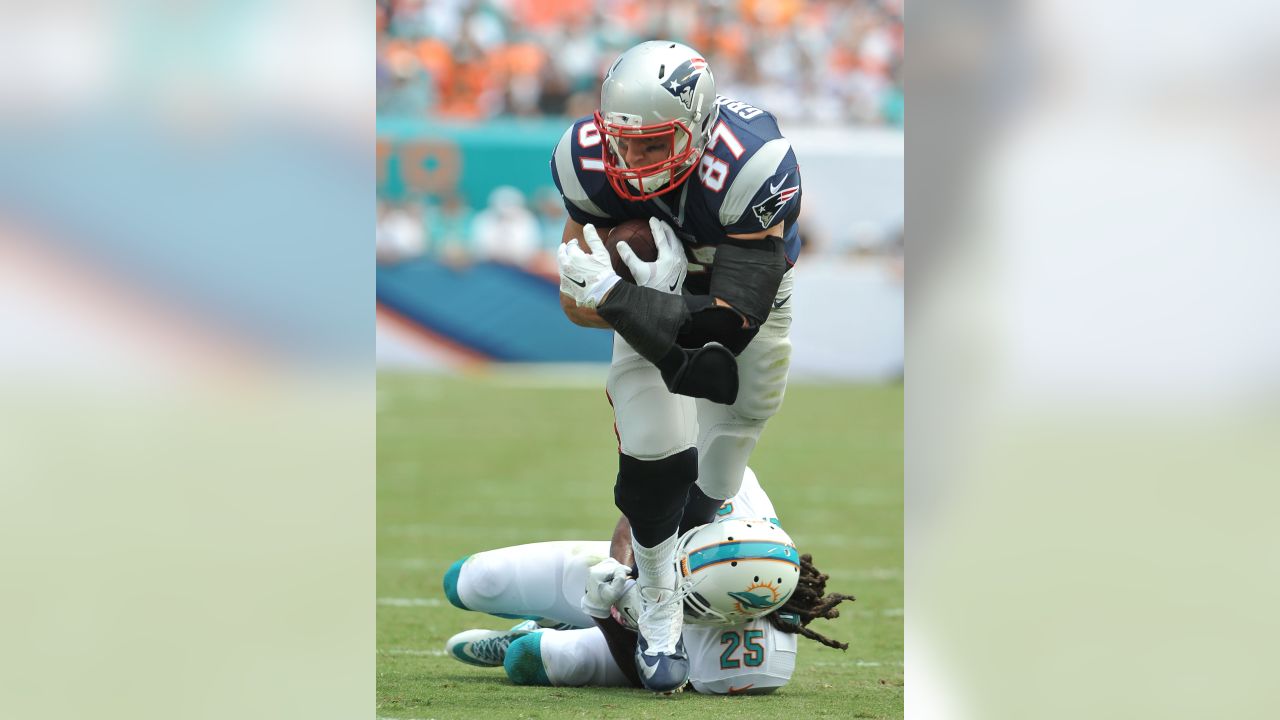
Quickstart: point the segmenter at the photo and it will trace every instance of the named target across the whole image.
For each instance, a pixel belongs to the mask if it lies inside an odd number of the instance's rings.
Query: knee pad
[[[507,677],[516,685],[527,685],[550,686],[551,684],[541,657],[540,644],[542,632],[535,632],[515,639],[508,647],[503,664]]]
[[[458,583],[462,568],[465,563],[472,556],[467,556],[453,563],[446,572],[443,579],[443,588],[446,596],[451,604],[460,609],[466,610],[470,610],[461,600],[458,589]]]
[[[750,421],[764,421],[777,413],[783,402],[789,369],[792,347],[788,337],[777,338],[759,337],[746,352],[738,358],[739,390],[732,410],[739,418]]]
[[[443,579],[443,590],[450,603],[459,609],[482,612],[504,618],[517,619],[538,619],[538,617],[503,613],[494,611],[506,604],[503,599],[513,582],[513,577],[501,562],[495,562],[494,556],[488,553],[478,553],[463,558],[453,563],[446,572]]]
[[[631,523],[633,533],[642,546],[652,547],[674,534],[678,528],[690,486],[698,479],[698,453],[696,448],[690,448],[660,460],[642,460],[620,453],[619,471],[615,487],[615,504]]]
[[[700,447],[701,459],[698,484],[704,494],[711,497],[730,498],[739,492],[748,461],[763,427],[764,422],[720,425],[704,440],[704,444]]]

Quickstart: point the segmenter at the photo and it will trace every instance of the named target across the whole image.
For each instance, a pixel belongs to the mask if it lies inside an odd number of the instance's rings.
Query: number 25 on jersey
[[[720,668],[725,669],[731,669],[738,668],[744,665],[748,667],[758,667],[764,662],[765,648],[760,642],[764,634],[763,630],[744,630],[742,631],[728,631],[723,633],[720,638],[721,644],[726,646],[720,657]]]

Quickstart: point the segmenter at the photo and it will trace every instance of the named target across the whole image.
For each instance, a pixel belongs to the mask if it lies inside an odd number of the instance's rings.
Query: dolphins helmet
[[[685,599],[685,618],[691,622],[702,624],[739,624],[775,611],[787,602],[797,587],[800,574],[799,554],[790,536],[777,525],[767,519],[731,519],[712,523],[690,530],[679,540],[676,556],[677,572]]]
[[[697,167],[718,115],[714,78],[705,60],[692,48],[670,41],[648,41],[635,46],[625,52],[613,63],[602,84],[600,106],[594,117],[597,129],[606,142],[602,157],[606,176],[617,193],[626,200],[644,200],[667,193],[679,187]],[[619,140],[661,140],[668,143],[667,157],[662,161],[637,167],[627,167]]]

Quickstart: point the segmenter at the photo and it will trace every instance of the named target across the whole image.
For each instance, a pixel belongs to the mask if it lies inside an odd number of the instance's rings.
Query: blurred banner
[[[482,206],[496,187],[511,186],[528,196],[547,189],[555,191],[548,165],[554,146],[569,125],[564,119],[493,120],[478,124],[443,123],[414,118],[382,118],[378,119],[377,164],[379,197],[388,200],[439,198],[455,195],[472,207]]]
[[[377,181],[380,200],[378,294],[378,364],[382,365],[445,368],[487,361],[518,362],[602,363],[610,360],[610,334],[572,326],[562,315],[553,252],[559,241],[566,216],[548,168],[550,153],[570,122],[565,119],[506,119],[467,124],[409,118],[378,119]],[[806,193],[801,228],[805,248],[797,267],[797,304],[804,308],[794,325],[793,378],[834,380],[883,380],[901,377],[903,362],[903,282],[902,257],[904,137],[900,129],[801,127],[786,130],[802,160]]]
[[[374,18],[368,7],[276,2],[6,3],[0,14],[0,336],[0,616],[0,717],[7,718],[334,718],[368,717],[374,690],[374,385],[371,342],[374,68]]]

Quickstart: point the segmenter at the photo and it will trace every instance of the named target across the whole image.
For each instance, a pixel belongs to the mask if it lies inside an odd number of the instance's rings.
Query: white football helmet
[[[689,531],[680,540],[677,547],[676,561],[681,590],[685,595],[685,616],[688,621],[703,624],[739,624],[777,610],[787,602],[798,585],[800,570],[799,553],[789,535],[773,522],[765,519],[732,519],[712,523]]]
[[[705,60],[698,52],[684,45],[670,41],[647,41],[627,50],[613,63],[602,84],[600,107],[594,116],[597,128],[606,142],[602,157],[609,182],[620,196],[629,200],[644,200],[670,192],[680,186],[696,168],[711,134],[719,108],[716,102],[715,81]],[[669,148],[665,160],[635,168],[628,167],[619,146],[619,140],[633,141],[637,139],[666,141]]]

